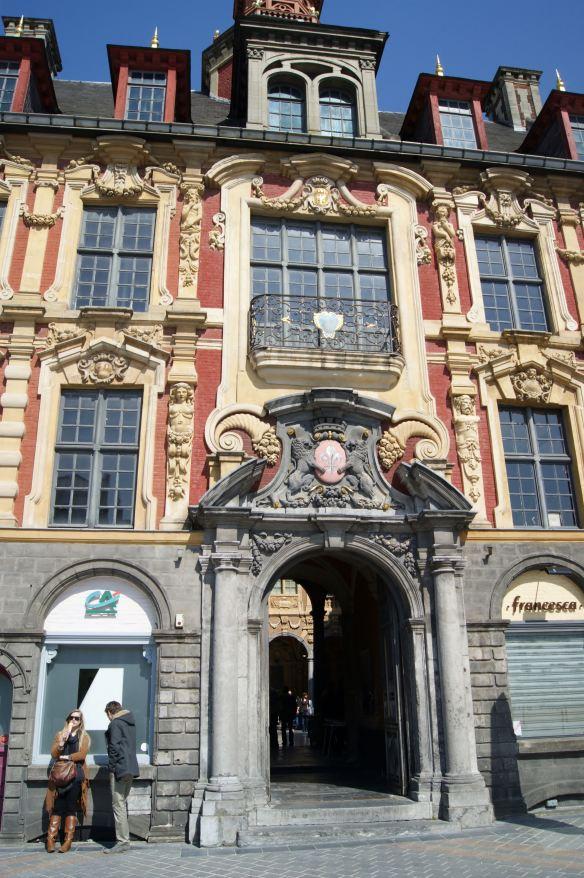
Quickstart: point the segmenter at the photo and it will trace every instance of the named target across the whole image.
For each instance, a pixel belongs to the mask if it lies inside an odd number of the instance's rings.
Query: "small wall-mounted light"
[[[487,545],[483,548],[485,549],[482,560],[483,564],[487,564],[493,552],[493,546],[491,545]]]
[[[178,629],[183,629],[184,627],[184,614],[182,613],[177,613],[175,616],[175,628]]]

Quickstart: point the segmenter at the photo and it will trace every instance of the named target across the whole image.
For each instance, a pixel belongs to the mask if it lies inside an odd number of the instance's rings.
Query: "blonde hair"
[[[91,739],[85,728],[85,722],[83,712],[79,709],[74,709],[67,714],[67,718],[63,727],[59,734],[65,736],[67,733],[67,729],[69,722],[69,718],[74,711],[79,714],[81,719],[77,731],[80,747],[84,739],[87,741],[87,748],[89,749],[91,743]]]

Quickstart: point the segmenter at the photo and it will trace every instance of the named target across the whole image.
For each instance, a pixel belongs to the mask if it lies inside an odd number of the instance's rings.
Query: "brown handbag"
[[[68,760],[56,760],[51,769],[49,776],[49,780],[57,788],[62,788],[72,784],[76,777],[76,766],[75,762]]]

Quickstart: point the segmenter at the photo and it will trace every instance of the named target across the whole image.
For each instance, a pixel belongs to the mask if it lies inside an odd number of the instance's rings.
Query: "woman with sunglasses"
[[[85,816],[87,792],[89,781],[86,759],[90,744],[90,738],[85,729],[83,714],[79,709],[70,712],[62,730],[56,733],[51,750],[51,756],[56,760],[66,760],[76,763],[75,779],[66,787],[57,789],[50,779],[44,805],[49,815],[49,824],[46,848],[49,853],[54,852],[62,819],[64,818],[65,839],[58,851],[62,853],[68,852],[72,844],[77,824],[77,814],[80,810]]]

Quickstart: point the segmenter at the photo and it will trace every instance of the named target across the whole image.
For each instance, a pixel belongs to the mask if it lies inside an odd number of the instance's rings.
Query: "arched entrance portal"
[[[266,598],[269,659],[269,671],[265,682],[269,685],[270,737],[270,778],[272,785],[285,783],[289,790],[294,783],[348,782],[405,796],[409,781],[406,729],[404,671],[408,681],[412,673],[403,667],[401,639],[406,615],[394,584],[393,588],[374,566],[340,552],[293,562],[276,581]],[[290,692],[296,697],[300,714],[302,693],[309,693],[311,710],[308,724],[297,718],[293,752],[283,730],[290,707]],[[275,711],[279,720],[276,734]],[[308,652],[313,653],[309,668]]]

